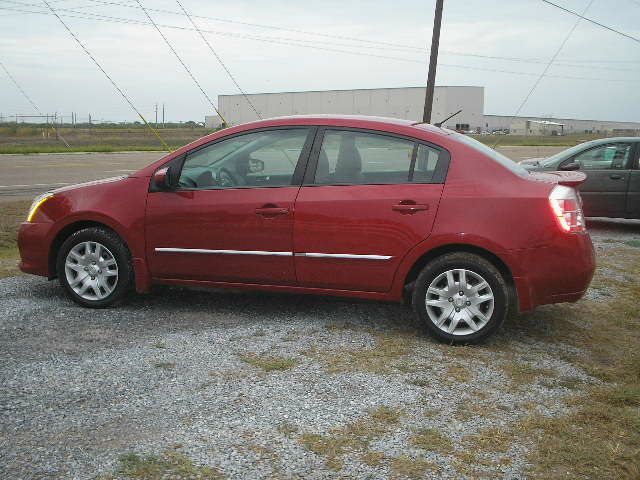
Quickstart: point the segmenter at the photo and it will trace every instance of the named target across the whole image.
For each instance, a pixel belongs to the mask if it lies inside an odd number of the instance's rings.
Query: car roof
[[[379,116],[357,115],[315,114],[313,115],[295,115],[275,117],[267,119],[253,121],[239,125],[235,125],[231,128],[241,127],[248,129],[271,126],[298,125],[308,125],[335,126],[363,128],[371,127],[377,129],[384,129],[385,126],[392,127],[410,127],[422,130],[426,130],[437,135],[449,135],[451,131],[429,124],[422,123],[410,120]]]
[[[607,138],[596,139],[584,142],[578,145],[594,145],[611,143],[620,142],[640,142],[640,137],[605,137]]]

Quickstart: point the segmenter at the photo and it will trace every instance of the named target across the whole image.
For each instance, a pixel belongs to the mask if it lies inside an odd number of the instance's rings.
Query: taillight
[[[585,231],[585,222],[580,198],[574,188],[562,185],[556,185],[549,196],[549,200],[552,211],[561,230],[568,232],[581,232]]]

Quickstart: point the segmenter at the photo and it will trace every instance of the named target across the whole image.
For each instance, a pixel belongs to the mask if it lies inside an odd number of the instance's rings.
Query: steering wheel
[[[231,171],[224,167],[221,167],[218,171],[216,175],[216,180],[219,186],[224,187],[231,187],[241,184]]]

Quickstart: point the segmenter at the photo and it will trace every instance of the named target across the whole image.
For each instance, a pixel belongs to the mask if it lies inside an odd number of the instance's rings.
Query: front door
[[[146,219],[147,256],[152,276],[159,279],[182,279],[248,283],[295,284],[295,276],[292,249],[294,205],[301,180],[296,170],[304,167],[312,139],[313,128],[280,128],[276,129],[255,131],[222,139],[187,154],[180,172],[177,187],[172,191],[149,192]]]
[[[633,151],[633,143],[619,142],[598,146],[577,155],[570,160],[579,164],[580,170],[587,174],[587,180],[580,188],[584,211],[586,216],[623,216],[626,210],[627,193],[631,171],[631,163]]]
[[[449,157],[447,151],[402,137],[363,131],[328,129],[317,136],[305,181],[296,201],[296,216],[294,230],[294,245],[297,278],[300,285],[311,287],[381,292],[388,291],[391,287],[395,272],[404,255],[415,245],[428,236],[431,230],[441,195]]]

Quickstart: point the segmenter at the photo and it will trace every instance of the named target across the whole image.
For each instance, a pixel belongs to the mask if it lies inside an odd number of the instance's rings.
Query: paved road
[[[0,202],[31,198],[42,192],[66,185],[126,174],[136,170],[162,157],[164,152],[123,152],[119,153],[88,153],[58,154],[0,155]],[[517,161],[528,158],[549,156],[563,149],[558,147],[498,147],[504,154]]]
[[[123,152],[121,153],[89,153],[55,154],[11,155],[0,155],[0,202],[32,197],[39,193],[66,185],[116,176],[130,173],[162,157],[163,152]]]

